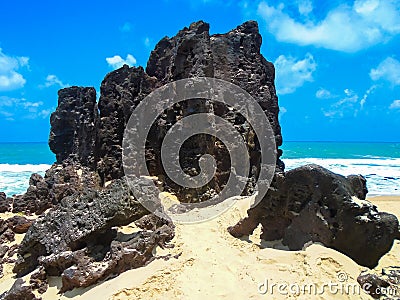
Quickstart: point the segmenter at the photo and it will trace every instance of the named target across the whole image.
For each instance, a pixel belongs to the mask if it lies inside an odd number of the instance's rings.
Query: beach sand
[[[56,294],[61,284],[60,278],[50,278],[50,288],[42,295],[43,299],[218,299],[373,299],[359,289],[356,279],[360,273],[367,268],[358,265],[348,257],[336,251],[314,243],[302,251],[286,251],[280,241],[270,242],[261,242],[259,238],[260,227],[247,239],[235,239],[225,229],[245,216],[250,201],[247,197],[222,215],[207,222],[188,225],[176,224],[176,236],[173,241],[174,249],[157,249],[156,254],[160,256],[170,255],[178,258],[171,257],[169,260],[157,259],[143,268],[128,271],[116,277],[88,288],[79,288],[61,295]],[[382,211],[390,212],[400,217],[400,197],[377,197],[369,199]],[[395,241],[391,251],[384,256],[374,271],[380,273],[383,267],[400,266],[400,241]],[[12,283],[11,274],[7,273],[0,281],[0,292]],[[328,286],[323,289],[323,285],[330,282],[345,289],[344,294],[334,288],[330,291]],[[313,293],[295,293],[301,285],[315,285],[307,289]],[[133,224],[119,229],[127,233],[137,230]],[[286,288],[279,290],[277,284],[288,282]],[[267,282],[269,289],[265,291]],[[318,295],[314,295],[316,290]]]

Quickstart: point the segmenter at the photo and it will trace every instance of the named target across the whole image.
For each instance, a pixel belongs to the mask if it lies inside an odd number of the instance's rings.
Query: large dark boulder
[[[317,165],[307,165],[289,171],[285,173],[277,173],[270,189],[262,201],[255,207],[248,210],[248,217],[228,229],[232,235],[238,237],[251,234],[258,224],[262,223],[262,239],[271,240],[283,239],[283,244],[287,245],[291,250],[300,250],[307,242],[320,242],[347,255],[361,265],[372,268],[376,266],[380,258],[391,249],[394,240],[398,235],[398,220],[394,215],[377,211],[377,207],[366,201],[359,201],[364,200],[367,192],[365,179],[361,176],[354,176],[344,177]],[[352,197],[359,197],[359,200]]]
[[[38,257],[43,256],[81,249],[97,240],[101,243],[106,241],[112,227],[126,225],[144,216],[148,212],[131,194],[124,179],[115,181],[108,187],[101,191],[93,190],[89,190],[66,197],[60,202],[58,206],[51,210],[45,215],[40,216],[27,232],[18,250],[18,259],[14,268],[14,272],[21,276],[30,272],[38,265]]]

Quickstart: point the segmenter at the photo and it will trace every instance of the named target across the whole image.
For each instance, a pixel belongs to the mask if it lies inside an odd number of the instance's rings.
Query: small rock
[[[19,278],[14,283],[10,290],[0,295],[0,299],[5,300],[38,300],[40,299],[36,298],[32,291],[32,290],[31,286],[24,286],[23,284],[25,283],[23,279]]]
[[[360,275],[357,279],[357,281],[365,292],[371,296],[376,299],[379,299],[382,295],[381,290],[390,286],[390,283],[378,277],[377,275],[373,274],[363,274],[365,275]]]
[[[30,284],[33,289],[38,291],[41,294],[45,293],[48,287],[48,282],[46,273],[44,268],[42,267],[40,267],[31,275],[30,280]]]
[[[0,245],[0,259],[4,257],[8,250],[10,249],[9,246],[5,245]]]
[[[7,212],[11,210],[11,198],[7,198],[5,193],[4,192],[0,192],[0,213],[2,213]]]
[[[8,227],[15,233],[19,234],[26,233],[34,221],[21,216],[14,216],[6,220],[7,224],[8,222]]]

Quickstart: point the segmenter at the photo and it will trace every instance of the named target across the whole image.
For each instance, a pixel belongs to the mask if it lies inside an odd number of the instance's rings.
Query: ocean
[[[368,196],[387,195],[400,195],[400,143],[375,143],[333,142],[286,142],[283,146],[283,160],[287,170],[295,168],[308,163],[314,163],[322,166],[336,173],[343,175],[360,174],[367,178]]]
[[[47,143],[0,143],[0,192],[4,192],[9,196],[16,194],[20,194],[24,193],[29,185],[29,178],[32,173],[38,173],[43,176],[46,170],[50,168],[51,164],[55,161],[55,155],[51,152]]]
[[[342,175],[359,174],[366,176],[369,195],[400,195],[400,143],[367,143],[321,142],[285,142],[282,148],[284,153],[282,158],[288,170],[309,163],[318,164]],[[47,170],[55,160],[55,156],[49,149],[47,143],[0,143],[0,190],[9,195],[24,193],[27,189],[30,175],[34,172],[44,175],[45,170]]]

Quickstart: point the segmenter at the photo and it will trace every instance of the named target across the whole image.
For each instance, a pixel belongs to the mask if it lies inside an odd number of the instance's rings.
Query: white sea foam
[[[41,172],[45,171],[51,167],[51,165],[45,164],[22,164],[24,165],[16,164],[0,164],[0,172],[13,172],[17,173],[22,172]]]
[[[332,159],[310,158],[298,158],[294,159],[283,159],[286,166],[286,171],[303,165],[312,163],[320,165],[336,173],[344,175],[361,174],[367,178],[367,186],[369,191],[369,195],[400,195],[400,158],[382,158],[350,159]]]
[[[341,174],[346,176],[352,174],[361,174],[367,178],[367,184],[369,191],[369,195],[400,195],[400,158],[371,158],[361,159],[333,159],[309,158],[283,159],[287,170],[293,169],[302,165],[312,163],[320,165],[336,173]],[[6,193],[7,195],[20,194],[25,192],[29,184],[29,178],[32,173],[38,173],[42,175],[52,165],[44,164],[40,164],[36,165],[32,164],[21,165],[15,164],[0,164],[0,190]]]
[[[0,164],[0,191],[5,192],[9,196],[16,194],[21,194],[25,192],[29,185],[29,179],[32,173],[38,173],[43,176],[46,170],[50,168],[51,165],[45,164],[40,164],[36,165],[32,164],[21,165],[17,164]]]

